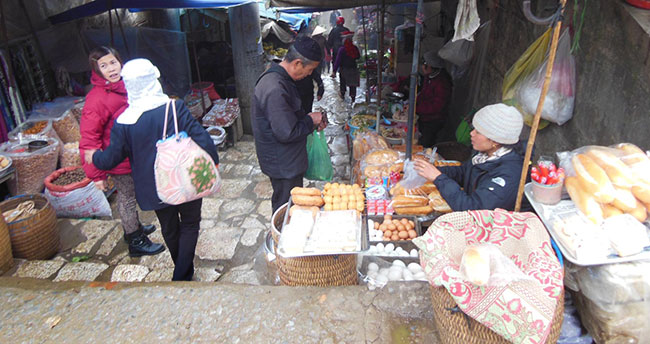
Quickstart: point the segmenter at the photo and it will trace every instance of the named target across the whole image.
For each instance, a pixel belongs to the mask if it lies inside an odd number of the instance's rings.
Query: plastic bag
[[[419,175],[415,169],[413,161],[407,159],[404,164],[404,178],[400,181],[399,185],[405,189],[410,189],[417,188],[423,185],[427,182],[427,179]]]
[[[454,64],[458,66],[463,66],[467,64],[472,60],[474,49],[474,42],[464,39],[448,42],[439,50],[438,54],[441,58]]]
[[[385,139],[373,131],[368,131],[359,133],[355,137],[353,143],[353,158],[356,160],[360,160],[364,157],[366,153],[376,149],[388,149],[389,146]]]
[[[307,139],[308,168],[305,174],[305,178],[315,180],[331,181],[333,174],[333,168],[330,156],[329,154],[327,142],[323,131],[317,131],[309,135]]]
[[[557,51],[554,63],[549,87],[542,112],[541,117],[549,121],[562,125],[572,118],[575,100],[575,87],[576,81],[575,60],[570,51],[571,36],[566,29],[559,39]],[[524,117],[532,120],[537,108],[545,78],[548,58],[539,67],[524,80],[515,86],[515,101],[521,111],[523,109]]]
[[[461,259],[460,270],[461,275],[465,280],[469,281],[478,286],[504,286],[516,281],[529,280],[535,280],[527,275],[520,269],[494,245],[490,244],[480,244],[467,246]]]
[[[43,190],[44,184],[44,179],[56,169],[60,147],[59,141],[50,137],[35,135],[29,135],[30,138],[22,141],[12,141],[4,143],[0,148],[0,152],[12,159],[12,163],[16,171],[16,176],[8,181],[9,192],[13,195],[32,194],[39,193]],[[28,147],[29,141],[40,140],[47,141],[48,145],[36,150],[30,151]]]
[[[80,131],[80,126],[72,111],[68,110],[59,117],[52,120],[52,124],[54,129],[59,137],[63,143],[79,142],[81,138]]]
[[[457,142],[467,146],[471,145],[471,138],[470,134],[472,130],[468,120],[469,119],[463,118],[457,128],[455,133]]]
[[[93,181],[85,186],[68,192],[57,192],[46,189],[45,196],[52,205],[56,213],[57,217],[79,218],[101,216],[108,217],[112,216],[110,205],[103,192],[96,187]]]

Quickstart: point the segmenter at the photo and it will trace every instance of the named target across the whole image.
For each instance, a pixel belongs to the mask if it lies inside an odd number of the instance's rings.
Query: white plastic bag
[[[557,51],[553,67],[550,85],[546,97],[541,117],[546,120],[562,125],[572,118],[575,100],[575,87],[576,81],[575,60],[570,51],[571,36],[566,29],[559,39]],[[523,110],[525,116],[531,117],[535,114],[541,93],[546,74],[546,70],[548,61],[548,56],[546,60],[533,72],[519,84],[515,86],[515,101],[521,110]]]
[[[427,179],[423,177],[418,174],[414,167],[414,163],[408,158],[404,163],[404,178],[400,181],[399,185],[405,189],[412,189],[417,188],[423,185],[427,182]]]
[[[112,216],[110,205],[102,191],[95,186],[94,182],[90,182],[88,185],[68,192],[59,192],[51,191],[46,188],[44,194],[55,210],[57,217],[79,218],[88,217],[97,217],[101,216],[110,217]]]
[[[460,270],[461,276],[468,281],[480,286],[504,286],[517,281],[524,280],[531,280],[532,278],[528,276],[520,269],[494,245],[490,244],[481,244],[479,245],[472,245],[467,247],[461,259]]]

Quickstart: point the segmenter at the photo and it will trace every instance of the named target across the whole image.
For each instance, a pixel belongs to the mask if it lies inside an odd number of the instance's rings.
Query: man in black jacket
[[[336,26],[330,31],[327,42],[327,46],[332,49],[332,64],[334,64],[336,60],[338,51],[343,44],[343,39],[342,41],[341,33],[351,31],[347,27],[343,26],[345,22],[344,17],[338,17],[336,22]]]
[[[303,185],[303,178],[308,166],[306,144],[307,136],[317,128],[322,131],[327,122],[322,120],[322,114],[318,112],[307,113],[302,106],[300,96],[295,82],[309,76],[317,66],[322,56],[319,46],[312,38],[298,38],[281,63],[273,65],[260,76],[255,87],[253,99],[252,122],[258,160],[263,173],[270,177],[273,189],[272,206],[274,212],[289,199],[291,188]]]

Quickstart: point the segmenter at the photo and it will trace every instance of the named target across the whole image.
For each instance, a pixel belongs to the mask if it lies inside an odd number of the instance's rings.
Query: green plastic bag
[[[333,174],[333,168],[328,149],[326,138],[323,131],[314,132],[307,137],[308,168],[305,174],[305,178],[312,180],[316,180],[331,181]]]
[[[471,138],[470,134],[472,129],[467,119],[468,118],[463,118],[460,123],[456,130],[456,138],[457,142],[462,144],[468,146],[471,144]]]

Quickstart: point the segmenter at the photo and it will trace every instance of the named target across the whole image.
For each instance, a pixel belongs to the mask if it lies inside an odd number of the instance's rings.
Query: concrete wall
[[[589,1],[579,49],[575,54],[577,69],[577,81],[576,100],[573,119],[561,127],[553,124],[539,132],[537,137],[536,154],[552,154],[557,151],[568,150],[591,144],[608,145],[620,142],[632,142],[645,149],[650,149],[650,136],[648,132],[650,125],[650,70],[648,59],[650,51],[650,37],[639,22],[648,27],[650,23],[650,14],[624,4],[622,0]],[[545,27],[535,27],[523,17],[520,0],[501,0],[497,9],[489,8],[482,14],[482,19],[492,18],[494,24],[482,82],[478,107],[500,101],[502,81],[507,70],[534,39],[543,33]],[[567,24],[571,24],[573,1],[568,1]],[[528,140],[528,130],[521,137]],[[557,1],[545,2],[551,5]],[[544,4],[537,4],[542,8]]]

